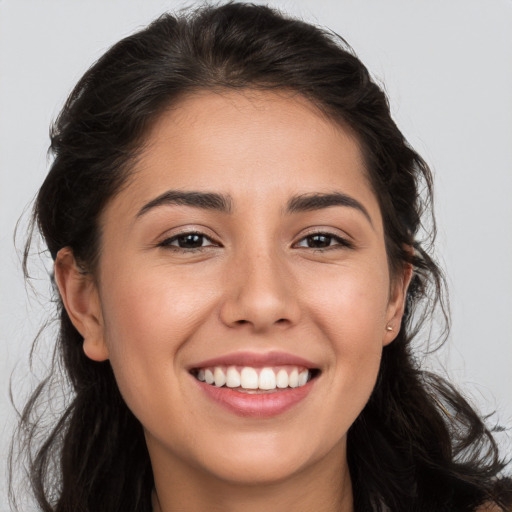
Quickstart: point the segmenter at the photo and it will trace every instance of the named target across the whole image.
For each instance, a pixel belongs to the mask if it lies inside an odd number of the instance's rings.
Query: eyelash
[[[201,252],[213,246],[221,246],[218,244],[205,234],[198,231],[191,231],[189,232],[184,232],[168,238],[159,243],[158,246],[166,248],[183,253],[192,253]],[[322,252],[330,250],[343,249],[351,249],[354,247],[352,242],[344,238],[329,232],[318,231],[310,233],[300,239],[294,246],[301,242],[314,237],[320,237],[322,236],[336,242],[334,245],[329,245],[321,248],[307,247],[301,246],[316,252]],[[190,237],[194,235],[203,239],[203,243],[206,240],[212,243],[204,246],[189,248],[180,247],[172,244],[182,238]]]
[[[158,246],[171,249],[171,250],[183,253],[190,253],[199,252],[203,251],[209,247],[216,245],[217,246],[219,245],[206,235],[198,231],[189,231],[187,232],[183,232],[168,238],[159,243]],[[197,247],[191,248],[186,248],[180,247],[176,245],[172,245],[173,242],[177,241],[181,238],[189,237],[194,235],[200,237],[204,240],[208,240],[211,244],[204,246]]]
[[[326,247],[317,248],[311,247],[303,247],[318,252],[322,252],[330,250],[345,249],[351,249],[354,247],[352,242],[344,238],[329,232],[318,231],[318,232],[309,233],[298,241],[301,242],[314,237],[324,237],[328,238],[338,243],[333,245],[329,245]]]

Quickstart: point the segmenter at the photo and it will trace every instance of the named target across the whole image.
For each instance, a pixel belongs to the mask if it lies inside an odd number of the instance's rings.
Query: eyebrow
[[[202,209],[218,211],[224,213],[231,213],[233,209],[232,206],[232,200],[230,196],[217,193],[208,192],[169,190],[149,202],[142,207],[137,214],[138,218],[155,208],[166,205],[184,205]],[[333,192],[329,193],[316,193],[304,194],[292,197],[288,202],[285,211],[287,214],[317,210],[323,209],[335,206],[342,206],[356,209],[364,215],[373,227],[373,222],[366,208],[356,199],[342,192]]]
[[[335,206],[342,206],[356,209],[360,211],[367,219],[373,227],[373,223],[371,217],[366,208],[356,199],[344,193],[338,192],[333,192],[329,193],[319,193],[305,194],[293,197],[288,202],[286,210],[287,213],[305,212],[306,211],[318,210]]]
[[[232,212],[232,202],[229,196],[216,193],[207,193],[192,191],[187,191],[169,190],[149,202],[142,207],[137,214],[137,217],[140,217],[156,207],[167,205],[184,205],[202,209],[213,210],[228,213]]]

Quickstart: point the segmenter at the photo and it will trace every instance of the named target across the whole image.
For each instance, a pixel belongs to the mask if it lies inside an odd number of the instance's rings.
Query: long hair
[[[88,272],[95,273],[102,240],[97,221],[107,203],[125,185],[151,125],[165,108],[177,105],[184,96],[199,90],[286,89],[306,97],[334,122],[350,127],[362,147],[368,175],[382,212],[389,265],[392,273],[410,263],[414,269],[401,329],[394,342],[385,347],[374,393],[348,433],[348,462],[353,482],[356,511],[468,511],[489,500],[506,509],[510,500],[510,484],[498,477],[503,468],[493,436],[482,419],[448,382],[423,370],[410,345],[437,310],[448,327],[443,274],[429,253],[436,233],[432,212],[432,177],[426,162],[411,148],[391,118],[387,98],[342,37],[261,6],[231,2],[220,6],[205,6],[176,15],[165,14],[144,29],[118,42],[85,73],[70,95],[51,132],[52,166],[36,198],[32,227],[39,230],[53,258],[62,247],[71,247],[78,262]],[[35,417],[45,389],[53,384],[51,374],[36,390],[20,416],[21,443],[27,454],[31,486],[40,507],[44,512],[150,512],[153,475],[141,425],[121,398],[109,362],[98,363],[86,358],[82,348],[83,339],[72,324],[55,289],[60,320],[54,365],[61,365],[72,388],[69,405],[40,442],[40,421]],[[30,240],[24,252],[27,259],[30,249]]]

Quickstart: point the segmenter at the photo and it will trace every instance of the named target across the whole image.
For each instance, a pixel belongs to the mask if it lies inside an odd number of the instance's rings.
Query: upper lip
[[[318,365],[304,358],[288,353],[275,351],[265,353],[245,352],[237,352],[224,355],[195,363],[189,366],[189,370],[200,368],[219,366],[238,366],[261,367],[279,366],[290,365],[304,367],[310,369],[318,368]]]

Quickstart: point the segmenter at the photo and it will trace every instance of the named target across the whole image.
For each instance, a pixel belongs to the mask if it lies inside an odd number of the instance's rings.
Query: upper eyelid
[[[297,241],[301,240],[309,236],[320,235],[325,235],[340,239],[345,241],[350,242],[352,237],[344,232],[340,232],[340,230],[336,230],[333,228],[311,228],[300,234],[300,236],[296,238]]]
[[[168,229],[158,236],[159,243],[167,240],[172,239],[190,234],[195,234],[203,236],[208,239],[217,243],[220,237],[212,230],[204,226],[194,227],[185,225],[183,226],[178,226],[174,228]],[[179,231],[174,231],[177,229]]]

